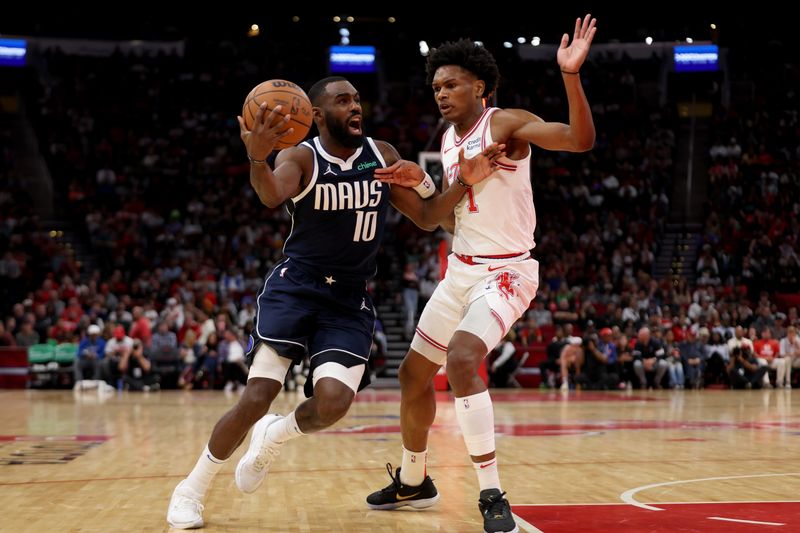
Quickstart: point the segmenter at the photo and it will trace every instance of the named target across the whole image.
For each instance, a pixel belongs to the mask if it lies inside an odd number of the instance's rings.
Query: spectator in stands
[[[791,376],[793,368],[800,368],[800,338],[797,334],[797,329],[794,325],[787,328],[786,336],[780,342],[780,356],[784,358],[786,369],[786,378],[784,386],[789,389],[793,386]],[[782,386],[779,382],[777,385]]]
[[[551,311],[545,308],[545,304],[543,298],[537,298],[534,302],[534,308],[530,312],[537,325],[542,326],[553,324],[553,317]]]
[[[675,341],[674,334],[671,329],[667,329],[663,341],[667,362],[669,366],[668,369],[670,386],[674,389],[683,389],[685,385],[684,363],[678,345]]]
[[[515,329],[520,343],[525,347],[538,342],[542,342],[542,332],[534,318],[530,310],[526,314],[524,319],[517,322]]]
[[[616,389],[620,383],[619,376],[616,371],[617,355],[616,346],[613,341],[613,331],[608,327],[600,329],[599,336],[587,335],[583,342],[585,357],[584,374],[582,378],[588,389],[611,390]]]
[[[169,330],[169,317],[165,316],[157,325],[155,334],[153,334],[150,346],[144,350],[148,358],[154,366],[154,371],[158,373],[161,378],[161,382],[165,387],[174,385],[177,380],[177,376],[180,372],[181,366],[177,337],[174,332]]]
[[[634,357],[632,353],[632,347],[628,336],[624,334],[620,334],[619,327],[614,327],[611,332],[615,332],[612,336],[616,336],[617,363],[617,367],[621,382],[628,389],[632,389],[632,382],[635,376],[634,365]]]
[[[759,364],[755,357],[752,353],[748,345],[736,346],[731,352],[729,361],[726,368],[728,372],[731,385],[733,389],[750,388],[757,389],[761,387],[764,381],[764,375],[768,372],[768,367]]]
[[[229,392],[245,386],[247,383],[247,378],[249,369],[245,363],[245,357],[244,350],[238,338],[235,328],[227,328],[223,334],[224,340],[220,342],[219,352],[223,367],[224,376],[226,381],[224,390]]]
[[[512,374],[517,367],[519,360],[515,357],[517,350],[514,344],[517,335],[512,327],[495,350],[499,352],[489,368],[489,372],[490,386],[500,388],[509,387],[509,380]]]
[[[720,332],[715,329],[705,349],[707,355],[706,362],[705,383],[727,383],[727,372],[725,369],[728,363],[730,351],[729,344],[725,341]]]
[[[201,345],[197,355],[197,360],[194,365],[194,372],[193,383],[189,384],[195,388],[206,389],[214,389],[216,378],[221,367],[221,362],[219,356],[219,337],[217,332],[213,331],[208,336],[205,343]]]
[[[639,329],[636,343],[634,346],[632,353],[634,360],[633,365],[635,373],[638,378],[640,387],[644,388],[649,387],[661,388],[663,378],[669,367],[669,365],[666,360],[666,354],[664,348],[661,343],[651,337],[651,331],[647,326]],[[654,375],[654,380],[652,384],[648,383],[647,375]]]
[[[779,312],[775,314],[775,323],[772,328],[773,338],[777,339],[781,339],[786,337],[787,333],[786,326],[786,314]]]
[[[118,372],[122,377],[127,389],[137,391],[159,390],[158,378],[157,374],[153,372],[152,365],[149,359],[145,356],[143,342],[139,339],[132,340],[132,348],[124,353],[119,362],[118,367]]]
[[[745,330],[743,326],[737,325],[734,332],[734,337],[728,340],[727,344],[729,353],[732,353],[733,349],[739,347],[745,347],[749,349],[752,354],[753,348],[753,344],[751,340],[745,336]]]
[[[256,313],[253,297],[249,295],[242,298],[242,307],[238,314],[237,321],[238,327],[243,329],[247,335],[253,326]]]
[[[566,342],[565,337],[565,331],[563,325],[557,325],[554,331],[554,335],[546,349],[546,359],[540,363],[540,372],[542,383],[546,383],[549,388],[555,388],[556,384],[555,380],[560,368],[559,361],[561,351]]]
[[[101,363],[105,356],[106,341],[101,336],[101,329],[97,324],[91,324],[87,330],[87,336],[82,339],[77,350],[77,357],[74,366],[74,378],[76,383],[87,378],[87,371],[90,379],[101,379]]]
[[[5,324],[0,320],[0,346],[15,346],[16,342],[12,334],[7,332]]]
[[[579,375],[584,362],[584,351],[582,347],[583,341],[580,337],[575,336],[571,336],[566,338],[566,343],[562,348],[559,357],[559,361],[561,376],[561,382],[560,391],[569,391],[569,369],[573,367],[575,376]]]
[[[170,329],[179,330],[183,325],[185,319],[184,308],[182,304],[179,305],[177,299],[173,297],[169,297],[166,302],[166,305],[161,312],[159,317],[161,321],[166,321]]]
[[[107,341],[105,348],[105,356],[102,362],[102,368],[104,377],[109,384],[113,386],[122,376],[119,369],[119,365],[123,358],[128,358],[133,347],[133,339],[127,336],[125,332],[125,328],[121,325],[116,325],[113,331],[113,337]]]
[[[753,342],[754,354],[759,364],[768,368],[776,371],[776,386],[781,387],[786,381],[786,362],[784,358],[780,356],[780,349],[779,342],[772,338],[772,332],[768,327],[764,327],[761,331],[761,338]],[[769,373],[767,371],[764,375],[764,388],[771,388]]]
[[[132,313],[133,319],[133,323],[130,329],[130,337],[134,339],[138,339],[142,341],[144,347],[149,349],[152,339],[152,330],[150,320],[145,315],[144,307],[139,306],[135,306]]]
[[[40,342],[40,337],[38,332],[34,328],[33,318],[29,319],[24,319],[21,323],[19,331],[15,337],[16,343],[18,346],[25,347],[31,346]]]
[[[700,388],[702,384],[706,361],[706,352],[704,342],[701,339],[696,338],[691,329],[687,329],[685,340],[677,344],[677,347],[690,387],[696,389]],[[724,373],[725,365],[725,360],[720,358],[719,363],[719,371]],[[725,379],[722,375],[718,379]],[[704,333],[701,329],[702,334],[707,333],[707,329]]]

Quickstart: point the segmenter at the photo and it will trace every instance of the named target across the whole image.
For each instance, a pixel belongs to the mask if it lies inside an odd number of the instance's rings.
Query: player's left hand
[[[562,38],[557,54],[557,61],[562,71],[573,72],[578,72],[587,57],[590,46],[596,32],[596,19],[587,14],[583,20],[577,17],[572,43],[568,46],[569,40],[569,36],[565,33]]]
[[[407,160],[400,159],[391,165],[385,168],[379,168],[374,171],[374,177],[382,182],[405,187],[412,188],[421,183],[424,178],[425,174],[424,170],[417,164]]]
[[[465,158],[463,147],[459,152],[459,159],[460,177],[463,182],[468,185],[475,185],[496,171],[496,164],[498,160],[506,155],[505,149],[506,145],[504,144],[493,143],[476,156],[469,159]]]

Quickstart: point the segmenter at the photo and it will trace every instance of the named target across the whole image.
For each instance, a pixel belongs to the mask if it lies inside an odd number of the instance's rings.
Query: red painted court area
[[[492,394],[493,403],[553,402],[665,402],[665,398],[658,398],[641,395],[628,395],[623,392],[581,392],[564,393],[553,391],[544,392],[534,391],[514,391],[513,395],[501,393]],[[400,392],[378,391],[368,389],[359,393],[355,398],[355,402],[375,403],[380,402],[400,402]],[[450,392],[438,391],[436,395],[436,402],[453,402],[453,397]]]
[[[800,531],[800,502],[726,502],[722,503],[685,503],[655,504],[664,511],[652,511],[626,504],[606,505],[571,505],[541,506],[513,505],[513,513],[544,533],[573,533],[578,531],[588,533],[605,533],[619,531],[629,531],[655,533],[677,532],[730,533],[761,531]]]
[[[715,430],[719,429],[758,430],[764,431],[781,430],[800,430],[800,422],[742,422],[738,423],[709,421],[662,421],[658,420],[646,421],[615,421],[611,420],[596,423],[554,424],[550,423],[528,424],[495,424],[496,434],[522,437],[571,435],[615,431],[650,430]],[[379,424],[363,424],[360,425],[326,431],[325,434],[339,434],[400,433],[400,426],[396,424],[387,425]],[[680,438],[667,440],[683,442],[704,442],[703,438]],[[432,429],[436,430],[446,427],[456,427],[434,424]]]

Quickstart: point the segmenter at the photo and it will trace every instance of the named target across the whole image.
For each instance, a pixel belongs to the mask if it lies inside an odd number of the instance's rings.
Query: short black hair
[[[307,93],[312,105],[316,106],[319,98],[321,96],[325,93],[326,87],[331,83],[342,81],[349,81],[345,78],[340,76],[331,76],[320,80],[313,85]]]
[[[461,39],[454,42],[446,42],[431,51],[426,64],[427,78],[427,85],[431,84],[436,71],[439,67],[447,65],[455,65],[465,69],[477,76],[477,78],[484,81],[485,85],[484,97],[491,95],[495,90],[499,81],[499,70],[492,54],[482,46],[468,39]]]

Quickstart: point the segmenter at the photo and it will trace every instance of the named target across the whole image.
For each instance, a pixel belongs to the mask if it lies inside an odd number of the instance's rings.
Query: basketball
[[[304,139],[312,125],[312,105],[306,93],[295,83],[280,79],[273,79],[261,83],[254,87],[246,97],[242,112],[245,126],[248,130],[252,130],[259,107],[262,103],[267,102],[267,113],[279,105],[282,106],[282,112],[284,116],[288,113],[292,116],[287,126],[293,128],[293,132],[279,139],[275,147],[279,150],[296,145]],[[279,116],[276,121],[281,120]]]

